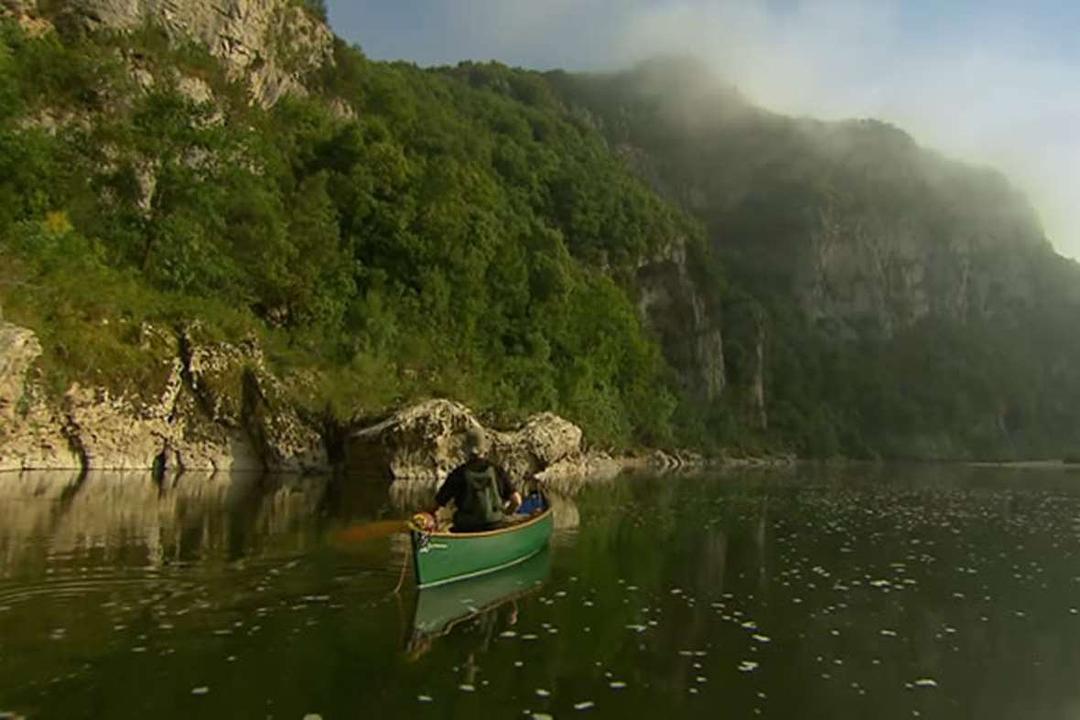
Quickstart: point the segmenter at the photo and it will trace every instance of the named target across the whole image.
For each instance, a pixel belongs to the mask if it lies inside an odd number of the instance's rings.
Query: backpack
[[[460,499],[460,505],[455,513],[454,524],[456,528],[465,530],[485,528],[503,521],[502,501],[494,468],[488,464],[482,469],[464,468],[464,491]]]

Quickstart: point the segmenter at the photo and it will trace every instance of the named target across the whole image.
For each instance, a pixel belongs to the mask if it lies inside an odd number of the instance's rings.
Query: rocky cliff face
[[[924,212],[900,212],[883,202],[878,206],[824,199],[806,226],[805,242],[791,244],[793,290],[812,321],[844,323],[850,327],[872,325],[888,336],[929,316],[961,322],[986,319],[1018,307],[1030,306],[1036,298],[1038,280],[1031,263],[1031,255],[1050,252],[1036,217],[1022,197],[1009,188],[1003,178],[970,170],[963,172],[934,166],[941,162],[927,156],[919,163],[924,174],[942,173],[941,188],[925,188]],[[911,192],[911,188],[896,189],[882,188],[882,192]],[[922,153],[913,146],[909,152]]]
[[[155,328],[146,328],[147,342],[156,344],[166,368],[160,387],[146,388],[140,398],[112,396],[106,389],[72,386],[60,400],[49,400],[35,382],[32,367],[42,350],[32,331],[0,322],[0,471],[40,469],[199,471],[266,470],[298,472],[328,468],[329,462],[321,434],[295,412],[283,383],[269,371],[257,344],[200,343],[196,326],[177,335]]]
[[[951,161],[920,146],[904,132],[883,122],[868,120],[830,123],[776,115],[754,107],[694,61],[661,59],[622,74],[553,78],[567,98],[601,128],[628,165],[660,193],[683,205],[706,223],[714,245],[753,292],[791,294],[813,323],[832,324],[839,332],[854,335],[871,326],[887,336],[930,315],[962,321],[984,317],[1031,302],[1039,284],[1028,257],[1050,251],[1035,212],[1021,194],[996,172]]]
[[[709,302],[706,293],[691,277],[685,243],[673,242],[666,251],[642,263],[637,272],[638,307],[640,314],[660,340],[668,361],[679,373],[684,392],[700,401],[709,402],[721,396],[726,384],[723,339],[719,306]]]
[[[76,468],[82,465],[77,449],[66,434],[66,426],[61,415],[37,397],[36,388],[28,379],[31,368],[43,351],[33,331],[0,321],[0,472],[38,467],[45,468]]]
[[[327,26],[295,2],[288,0],[64,0],[57,2],[22,0],[5,0],[8,9],[28,22],[47,20],[93,30],[128,31],[150,23],[163,28],[175,42],[194,41],[206,46],[214,56],[222,60],[232,79],[246,81],[256,102],[267,108],[289,93],[305,94],[305,76],[333,62],[333,35]]]
[[[738,428],[763,430],[807,454],[908,457],[1045,456],[1074,443],[1072,411],[1059,402],[1063,389],[1075,387],[1075,347],[1068,329],[1076,303],[1076,268],[1053,252],[1028,201],[1000,173],[943,157],[887,123],[870,120],[827,122],[778,115],[752,105],[692,61],[657,61],[624,73],[585,76],[549,75],[562,98],[605,137],[631,170],[662,194],[698,217],[726,271],[722,349],[725,407],[739,413]],[[674,266],[643,271],[643,312],[661,332],[677,367],[689,367],[701,323],[691,304],[672,300],[656,287],[676,287]],[[684,381],[710,398],[714,384],[699,374]],[[758,308],[739,319],[740,304]]]

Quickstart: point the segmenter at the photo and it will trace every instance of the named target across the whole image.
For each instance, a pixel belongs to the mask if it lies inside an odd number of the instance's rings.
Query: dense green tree
[[[177,46],[149,27],[125,36],[84,34],[27,38],[11,22],[2,23],[0,98],[7,98],[0,122],[0,209],[1,253],[33,269],[43,287],[60,288],[59,266],[78,255],[97,258],[84,280],[100,290],[95,312],[138,321],[201,319],[211,332],[259,332],[283,370],[307,369],[326,380],[308,401],[343,414],[379,412],[387,405],[428,394],[448,393],[508,420],[539,410],[557,410],[582,423],[600,444],[675,443],[672,418],[678,399],[671,372],[635,310],[630,279],[641,258],[675,237],[703,247],[699,229],[634,179],[603,142],[559,103],[544,77],[492,64],[434,70],[368,61],[358,50],[337,43],[335,70],[318,79],[326,95],[285,99],[268,111],[253,106],[199,47]],[[75,308],[63,334],[42,292],[13,303],[13,310],[51,338],[92,331],[88,313]],[[144,66],[160,71],[151,91],[138,89],[115,66],[115,46],[138,53]],[[60,120],[52,133],[17,122],[26,112],[18,103],[50,113],[63,103],[85,121]],[[94,337],[115,363],[139,361],[123,332]],[[175,69],[205,79],[215,100],[196,103],[176,87]],[[52,370],[80,376],[87,364],[61,361]],[[350,106],[352,117],[332,110],[330,96]]]

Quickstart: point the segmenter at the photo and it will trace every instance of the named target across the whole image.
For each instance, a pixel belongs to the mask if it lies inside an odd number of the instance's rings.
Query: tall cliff
[[[830,123],[782,116],[757,108],[693,60],[662,59],[623,73],[587,76],[551,73],[549,79],[586,121],[603,131],[612,149],[651,186],[701,219],[731,278],[729,305],[758,305],[765,326],[747,321],[728,329],[726,344],[735,379],[732,391],[748,399],[763,392],[775,430],[807,452],[942,457],[1052,455],[1077,442],[1080,417],[1061,398],[1079,399],[1080,377],[1062,368],[1080,360],[1067,317],[1077,311],[1080,276],[1076,264],[1054,254],[1028,201],[996,171],[960,163],[923,148],[901,130],[873,119]],[[768,335],[764,383],[751,371],[761,329]]]
[[[830,123],[782,116],[754,107],[692,60],[668,59],[644,64],[632,72],[604,76],[552,75],[570,102],[597,120],[617,152],[660,192],[677,200],[707,223],[714,245],[754,289],[775,289],[794,296],[812,321],[876,327],[888,334],[928,316],[965,320],[1005,311],[1009,306],[1033,302],[1039,271],[1023,260],[1052,254],[1034,211],[1004,177],[991,170],[964,165],[924,149],[902,130],[878,121],[860,120]]]
[[[676,241],[655,256],[643,259],[634,277],[638,300],[638,312],[660,341],[667,359],[678,372],[683,392],[700,404],[709,404],[721,398],[727,381],[724,360],[723,331],[723,314],[717,293],[709,291],[704,278],[696,278],[693,273],[695,258],[689,257],[686,242]]]
[[[278,0],[72,0],[65,2],[51,2],[43,0],[5,0],[4,6],[26,26],[42,32],[48,23],[66,32],[129,32],[148,27],[164,32],[173,44],[198,43],[223,63],[230,78],[244,81],[249,86],[253,99],[267,108],[288,94],[307,94],[307,78],[333,63],[333,35],[327,26],[301,3]],[[138,69],[139,57],[129,57],[134,69]]]

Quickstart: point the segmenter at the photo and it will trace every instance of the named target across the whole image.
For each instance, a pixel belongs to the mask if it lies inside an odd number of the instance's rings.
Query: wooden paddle
[[[354,525],[344,529],[338,533],[337,539],[344,542],[351,543],[362,542],[385,538],[395,534],[409,532],[409,523],[405,520],[383,520]]]

